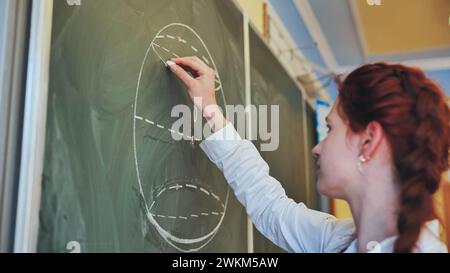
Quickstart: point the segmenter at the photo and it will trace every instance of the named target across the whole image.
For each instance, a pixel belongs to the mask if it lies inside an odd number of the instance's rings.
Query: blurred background
[[[312,100],[319,98],[333,102],[337,95],[337,89],[333,81],[328,77],[329,73],[346,74],[362,64],[380,61],[405,64],[419,67],[425,71],[428,76],[440,84],[447,96],[450,104],[450,0],[382,0],[378,1],[350,0],[240,0],[253,22],[285,65],[308,90],[308,95]],[[341,218],[351,217],[351,214],[347,204],[341,200],[330,200],[330,212]],[[449,218],[450,208],[448,203],[446,208],[442,198],[445,186],[436,197],[436,204],[442,216]],[[450,171],[443,175],[443,182],[450,181]],[[312,83],[308,82],[308,78],[312,79]]]

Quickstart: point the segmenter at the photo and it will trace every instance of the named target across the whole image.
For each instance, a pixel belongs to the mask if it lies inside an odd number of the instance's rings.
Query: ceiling
[[[339,67],[352,66],[367,62],[380,61],[400,62],[413,60],[418,62],[439,63],[440,66],[446,66],[442,59],[446,58],[448,65],[444,68],[450,68],[450,28],[449,24],[450,8],[450,0],[381,0],[381,5],[368,5],[367,0],[307,0],[307,4],[312,12],[313,21],[316,20],[316,24],[307,23],[318,26],[323,39],[328,45],[330,61]],[[306,0],[294,0],[301,9],[305,3],[298,3]],[[304,10],[298,10],[301,14]]]

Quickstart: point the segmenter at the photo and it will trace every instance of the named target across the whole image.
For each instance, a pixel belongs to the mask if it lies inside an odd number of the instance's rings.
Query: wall
[[[441,87],[443,88],[445,93],[446,93],[447,97],[450,97],[450,67],[449,69],[435,70],[428,71],[426,72],[429,77],[438,82]]]
[[[237,0],[237,1],[243,8],[247,13],[251,21],[254,25],[260,32],[261,34],[263,31],[263,13],[264,15],[263,5],[268,1],[264,0]]]

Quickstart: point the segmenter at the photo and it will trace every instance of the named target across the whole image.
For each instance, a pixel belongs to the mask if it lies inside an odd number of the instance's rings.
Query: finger
[[[195,81],[195,80],[192,76],[188,74],[185,70],[175,63],[171,61],[168,61],[167,64],[170,69],[179,79],[183,81],[185,85],[190,89]]]
[[[202,67],[205,68],[209,68],[209,66],[202,60],[197,56],[190,56],[185,58],[189,59],[198,64]]]
[[[184,58],[180,58],[172,59],[176,64],[181,65],[188,67],[194,71],[199,75],[201,76],[207,74],[207,73],[210,68],[199,59],[195,57],[182,57]]]

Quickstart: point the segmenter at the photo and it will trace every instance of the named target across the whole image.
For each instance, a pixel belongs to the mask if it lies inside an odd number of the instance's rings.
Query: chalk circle
[[[164,241],[177,250],[183,252],[193,252],[198,251],[210,243],[217,233],[225,217],[230,192],[230,188],[226,185],[226,194],[216,192],[208,186],[209,184],[197,178],[180,177],[166,181],[151,193],[146,195],[144,191],[141,169],[138,160],[139,154],[142,147],[137,147],[138,140],[136,130],[137,126],[142,126],[142,121],[135,118],[141,116],[147,120],[148,125],[157,121],[160,117],[146,115],[138,112],[138,103],[144,94],[139,92],[144,79],[144,67],[150,57],[160,59],[159,65],[161,70],[167,69],[164,65],[164,61],[181,55],[181,53],[199,57],[216,71],[216,88],[219,105],[225,106],[226,102],[221,80],[217,68],[209,51],[202,39],[191,27],[180,23],[172,23],[162,28],[154,37],[150,43],[143,59],[136,88],[133,122],[133,148],[137,179],[140,197],[142,198],[147,220],[155,229]],[[164,211],[168,201],[177,195],[180,201],[179,195],[186,196],[186,200],[202,200],[198,205],[184,204],[191,207],[192,212],[183,208],[178,211]],[[193,225],[195,232],[185,233],[181,227],[187,230],[187,225]],[[163,124],[165,129],[170,128],[172,124]],[[141,145],[152,145],[147,142]],[[161,130],[160,127],[153,130]],[[157,113],[162,112],[156,109]]]
[[[215,193],[209,186],[199,179],[184,177],[178,177],[165,182],[153,191],[152,197],[149,209],[151,215],[163,230],[169,230],[172,235],[178,238],[170,241],[175,244],[188,244],[190,245],[199,244],[210,237],[219,229],[225,210],[225,204],[220,198],[219,194]],[[192,230],[186,227],[197,227]]]

